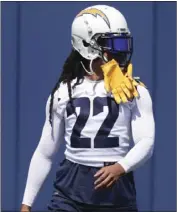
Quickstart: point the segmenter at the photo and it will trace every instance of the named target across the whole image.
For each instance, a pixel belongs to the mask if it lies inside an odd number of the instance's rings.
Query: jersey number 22
[[[102,112],[103,112],[103,107],[106,106],[108,107],[108,113],[103,122],[98,130],[96,135],[94,139],[94,148],[109,148],[118,147],[119,145],[119,137],[108,137],[118,117],[119,113],[119,105],[112,98],[108,97],[96,97],[93,101],[93,115],[91,116],[95,116]],[[91,138],[87,137],[81,137],[81,133],[85,126],[88,119],[90,115],[90,99],[86,97],[80,97],[82,98],[77,98],[73,99],[73,104],[74,108],[78,107],[80,108],[80,112],[74,125],[71,137],[71,147],[76,148],[91,148]],[[67,115],[68,117],[74,113],[74,111],[70,102],[67,106]]]

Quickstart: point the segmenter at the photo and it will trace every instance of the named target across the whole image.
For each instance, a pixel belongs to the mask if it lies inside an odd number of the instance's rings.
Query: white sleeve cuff
[[[125,171],[125,173],[128,173],[130,168],[127,163],[125,159],[124,158],[122,159],[119,161],[118,160],[118,164],[120,164],[123,168]]]

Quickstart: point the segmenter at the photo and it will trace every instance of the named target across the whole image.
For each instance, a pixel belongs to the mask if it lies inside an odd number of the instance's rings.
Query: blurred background
[[[88,6],[95,4],[106,4],[116,7],[125,15],[134,38],[134,52],[133,56],[134,76],[140,76],[142,80],[147,86],[152,96],[156,126],[156,141],[154,155],[144,166],[138,169],[135,173],[138,203],[140,211],[175,211],[176,199],[176,164],[175,160],[176,152],[176,124],[175,119],[176,115],[175,111],[176,107],[176,31],[176,2],[65,2],[2,2],[2,100],[2,200],[1,204],[2,210],[10,211],[14,211],[19,209],[22,199],[25,186],[28,169],[31,157],[38,143],[44,122],[45,116],[45,107],[46,101],[61,72],[64,61],[71,51],[71,34],[70,30],[72,22],[78,12]],[[64,145],[62,146],[58,154],[55,164],[34,205],[33,210],[40,210],[45,211],[51,196],[56,167],[63,158]]]

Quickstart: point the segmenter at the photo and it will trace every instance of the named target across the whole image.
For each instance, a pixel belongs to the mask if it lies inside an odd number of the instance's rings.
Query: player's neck
[[[91,75],[87,74],[86,73],[86,77],[90,80],[95,81],[103,80],[104,78],[103,73],[101,72],[97,73],[93,72],[95,73]]]
[[[89,80],[96,81],[102,80],[103,78],[104,77],[100,76],[94,74],[92,75],[86,75],[86,76]]]

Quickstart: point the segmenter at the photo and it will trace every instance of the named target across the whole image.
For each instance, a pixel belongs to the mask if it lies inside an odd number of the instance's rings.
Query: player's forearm
[[[145,137],[147,138],[142,138],[128,153],[125,157],[118,162],[124,169],[126,173],[127,172],[132,171],[136,169],[142,165],[152,156],[154,145],[154,138],[152,137]]]
[[[51,169],[52,163],[52,159],[48,157],[48,158],[43,155],[38,151],[35,151],[35,152],[32,158],[29,169],[28,174],[26,186],[22,203],[23,204],[30,206],[32,206],[41,188]]]

